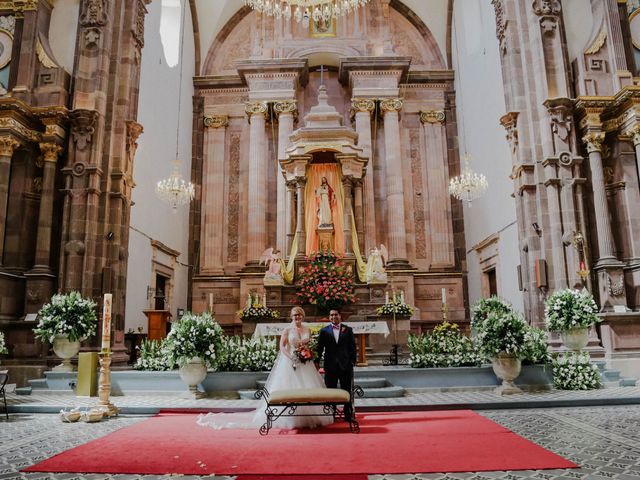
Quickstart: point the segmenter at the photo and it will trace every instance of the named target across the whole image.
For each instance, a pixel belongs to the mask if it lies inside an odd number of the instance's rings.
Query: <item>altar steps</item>
[[[354,383],[362,388],[364,392],[364,398],[394,398],[403,397],[405,393],[405,389],[402,387],[391,385],[385,378],[367,377],[360,378],[356,378]],[[238,393],[241,399],[255,399],[254,395],[257,390],[239,390]],[[263,379],[256,382],[257,388],[262,388],[267,383]]]

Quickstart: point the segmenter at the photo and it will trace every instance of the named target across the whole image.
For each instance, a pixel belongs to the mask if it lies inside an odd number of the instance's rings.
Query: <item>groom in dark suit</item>
[[[318,362],[324,356],[325,384],[328,388],[337,388],[339,382],[340,388],[351,393],[352,382],[353,378],[353,369],[356,362],[357,355],[355,338],[352,329],[341,322],[341,316],[339,310],[335,309],[330,311],[329,318],[331,324],[321,330],[318,339],[317,356]],[[351,406],[352,405],[348,404],[344,406],[345,419],[348,420],[352,417]]]

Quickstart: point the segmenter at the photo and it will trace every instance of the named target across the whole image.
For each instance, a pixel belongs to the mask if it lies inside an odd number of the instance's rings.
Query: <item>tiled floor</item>
[[[580,469],[560,470],[467,473],[447,474],[371,475],[370,480],[461,480],[526,479],[535,480],[569,478],[589,480],[613,479],[624,480],[640,479],[640,406],[628,406],[506,410],[484,410],[482,414],[532,441],[581,465]],[[56,415],[32,414],[13,414],[9,421],[0,418],[0,479],[115,479],[119,480],[140,479],[178,478],[169,476],[45,474],[22,474],[17,472],[22,468],[65,450],[139,421],[145,417],[123,416],[93,424],[62,424]],[[209,477],[178,476],[185,480],[201,478],[232,478],[228,477]]]

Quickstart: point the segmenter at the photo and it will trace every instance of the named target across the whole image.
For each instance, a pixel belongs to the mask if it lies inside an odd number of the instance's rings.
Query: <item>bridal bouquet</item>
[[[299,344],[296,348],[294,352],[293,365],[294,371],[297,367],[301,363],[303,364],[313,360],[315,355],[313,351],[309,347],[307,344]]]

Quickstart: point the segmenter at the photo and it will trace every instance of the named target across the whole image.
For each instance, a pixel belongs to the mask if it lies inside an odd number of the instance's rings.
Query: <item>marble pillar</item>
[[[355,117],[355,129],[358,134],[358,146],[362,148],[364,156],[368,158],[368,162],[364,179],[364,226],[364,247],[366,252],[377,245],[376,232],[376,217],[374,195],[374,168],[372,155],[371,132],[371,115],[375,108],[375,102],[371,99],[358,98],[352,100],[352,107]]]
[[[343,226],[345,246],[345,257],[353,257],[352,238],[352,216],[353,207],[352,196],[352,192],[353,178],[348,176],[343,176],[342,182],[344,195]]]
[[[399,113],[403,105],[403,100],[396,98],[381,100],[380,106],[383,113],[385,150],[386,157],[385,166],[387,185],[387,206],[389,254],[388,269],[408,268],[406,240],[405,214],[402,171],[400,131],[400,120]]]
[[[10,181],[11,159],[15,150],[20,146],[20,142],[10,135],[4,135],[0,137],[0,266],[3,266],[4,243],[6,228],[7,211],[9,191]]]
[[[277,176],[277,215],[276,220],[277,242],[277,247],[288,256],[290,244],[287,240],[288,234],[289,219],[292,212],[289,208],[290,204],[287,200],[287,188],[285,179],[279,168]],[[274,110],[278,117],[278,160],[284,159],[286,149],[289,144],[289,136],[293,131],[295,116],[297,112],[297,105],[295,101],[288,100],[274,102]]]
[[[304,207],[304,194],[306,182],[306,178],[302,177],[298,177],[296,180],[296,195],[297,199],[296,212],[296,234],[298,237],[298,251],[297,256],[301,258],[305,258],[306,252],[305,246],[306,244],[306,237]]]
[[[250,102],[246,104],[246,112],[249,117],[250,127],[249,161],[248,182],[247,249],[247,266],[257,266],[261,254],[267,246],[267,229],[266,214],[267,192],[267,162],[268,154],[266,133],[265,129],[268,110],[267,102]]]
[[[221,226],[224,222],[224,180],[225,144],[226,128],[229,122],[227,115],[205,115],[204,120],[205,129],[204,138],[204,149],[202,189],[200,258],[200,273],[205,274],[224,274],[223,247],[224,234]]]
[[[287,229],[286,234],[286,249],[284,254],[287,258],[290,254],[292,245],[296,230],[296,224],[297,220],[296,215],[296,181],[290,181],[286,183],[287,193],[287,206],[286,210],[287,212],[286,225]]]

